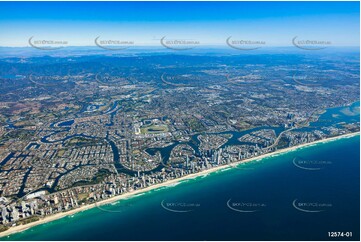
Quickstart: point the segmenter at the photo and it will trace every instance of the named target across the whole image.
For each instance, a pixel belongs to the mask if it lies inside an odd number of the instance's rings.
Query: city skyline
[[[180,2],[55,2],[0,2],[0,240],[125,241],[296,241],[359,240],[360,236],[360,190],[360,2]]]

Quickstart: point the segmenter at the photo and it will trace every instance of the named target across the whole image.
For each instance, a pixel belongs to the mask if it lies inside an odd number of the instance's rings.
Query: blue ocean
[[[131,198],[84,211],[1,239],[6,240],[331,240],[360,240],[359,209],[360,135],[349,138],[344,138],[329,142],[317,144],[290,152],[252,162],[235,167],[229,167],[206,176],[184,181],[174,186],[151,191]],[[335,237],[329,237],[331,232],[344,232]]]

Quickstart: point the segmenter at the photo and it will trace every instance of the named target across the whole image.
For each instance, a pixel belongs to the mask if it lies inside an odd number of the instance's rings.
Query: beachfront
[[[276,152],[269,153],[259,156],[233,163],[230,165],[225,165],[216,167],[193,174],[188,175],[183,177],[167,181],[163,183],[154,185],[146,188],[137,190],[117,196],[92,204],[83,206],[79,208],[74,209],[70,211],[64,212],[47,217],[35,222],[24,225],[20,225],[9,229],[1,233],[0,234],[1,237],[6,236],[10,234],[22,231],[37,225],[49,222],[67,216],[101,205],[102,205],[131,197],[137,194],[143,193],[149,191],[159,188],[173,185],[181,181],[191,179],[211,173],[243,163],[254,161],[280,154],[289,152],[306,147],[318,144],[319,143],[324,143],[329,142],[340,139],[347,138],[359,135],[359,132],[357,132],[321,140],[292,147],[275,151]]]

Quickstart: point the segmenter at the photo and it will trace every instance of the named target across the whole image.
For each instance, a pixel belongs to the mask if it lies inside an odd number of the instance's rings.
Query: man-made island
[[[186,56],[180,55],[144,55],[123,57],[99,56],[6,58],[0,59],[0,65],[3,69],[0,92],[0,227],[2,236],[96,206],[221,169],[316,143],[353,135],[360,131],[359,114],[359,79],[358,56],[349,53],[329,59],[316,55],[312,56],[299,54],[271,55],[267,54],[223,56],[203,55]]]
[[[160,188],[176,184],[181,181],[191,179],[224,169],[230,167],[234,168],[241,164],[258,160],[266,158],[272,156],[294,151],[309,146],[315,145],[319,143],[331,142],[335,140],[358,136],[361,134],[358,132],[356,132],[334,137],[303,144],[292,147],[282,149],[255,157],[235,162],[228,166],[224,164],[219,166],[217,166],[195,173],[186,175],[182,177],[170,180],[157,184],[147,187],[117,195],[111,196],[98,202],[93,203],[80,206],[64,211],[47,216],[44,216],[32,222],[21,224],[17,226],[13,226],[8,229],[4,231],[0,232],[0,237],[8,236],[8,235],[26,230],[34,226],[49,222],[89,209],[97,207],[131,197],[135,195],[139,194]]]

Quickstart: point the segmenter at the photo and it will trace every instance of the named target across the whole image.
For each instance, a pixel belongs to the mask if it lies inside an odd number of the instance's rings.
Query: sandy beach
[[[239,164],[253,161],[258,160],[276,155],[285,153],[320,143],[324,143],[329,142],[340,139],[348,138],[360,135],[360,132],[353,133],[342,135],[335,137],[324,139],[301,145],[288,148],[282,149],[276,151],[251,158],[232,163],[233,164],[227,164],[205,170],[194,174],[190,174],[185,176],[148,187],[112,197],[108,199],[92,204],[83,206],[69,211],[63,212],[56,214],[43,218],[38,221],[23,225],[12,227],[5,231],[0,233],[0,237],[7,236],[14,233],[20,232],[35,226],[53,221],[61,218],[67,216],[96,207],[97,206],[115,202],[119,200],[125,199],[141,193],[172,185],[184,180],[188,180],[224,169],[234,167]]]

